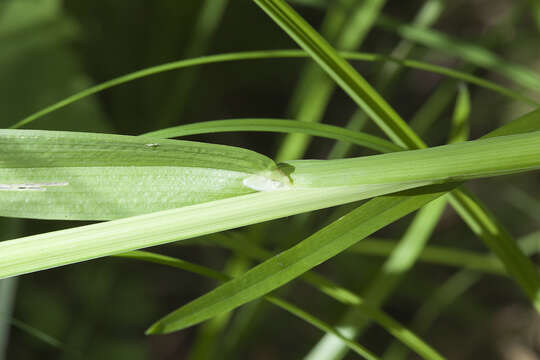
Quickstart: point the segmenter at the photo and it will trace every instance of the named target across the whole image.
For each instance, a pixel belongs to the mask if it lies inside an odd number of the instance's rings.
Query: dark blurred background
[[[143,68],[188,57],[238,51],[297,47],[251,0],[211,0],[224,6],[215,19],[215,29],[202,38],[197,31],[198,18],[205,1],[154,1],[0,0],[0,126],[7,127],[35,111],[100,82]],[[96,359],[188,359],[201,326],[165,336],[144,337],[144,330],[155,320],[216,286],[215,282],[173,269],[116,258],[107,258],[18,277],[13,317],[26,326],[12,326],[5,359],[69,359],[73,358]],[[197,68],[164,73],[107,90],[39,119],[25,128],[101,132],[136,135],[172,125],[231,118],[256,117],[287,118],[287,107],[306,59],[270,59],[206,65]],[[487,276],[447,308],[425,337],[450,359],[540,359],[540,322],[525,298],[511,281],[503,277]],[[540,67],[540,30],[534,22],[529,1],[499,0],[449,0],[434,28],[465,41],[484,45],[503,58],[538,71]],[[321,336],[320,332],[274,307],[258,302],[243,307],[233,315],[230,326],[239,328],[234,338],[226,331],[216,338],[214,358],[249,359],[300,359]],[[539,173],[475,181],[468,185],[484,201],[517,238],[540,228]],[[459,269],[418,263],[384,308],[404,324],[432,291]],[[471,138],[476,138],[532,108],[471,85]],[[410,120],[444,79],[437,75],[406,69],[398,79],[387,99],[404,118]],[[342,285],[361,291],[382,264],[381,258],[345,253],[320,266],[319,270]],[[294,219],[277,220],[264,228],[263,241],[267,247],[277,249],[292,245],[327,222],[325,210],[317,212],[310,229],[296,229]],[[246,147],[274,157],[283,137],[276,134],[231,133],[189,137],[189,139]],[[431,242],[484,252],[484,248],[452,210],[446,211]],[[285,290],[287,298],[333,323],[346,309],[296,281]],[[231,254],[226,250],[194,244],[153,249],[222,270]],[[80,225],[74,222],[0,219],[1,240]],[[344,126],[356,106],[342,91],[335,91],[323,122]],[[395,33],[374,27],[360,50],[388,54],[400,39]],[[431,146],[446,142],[454,99],[423,135]],[[388,0],[382,12],[404,22],[410,22],[424,1]],[[464,66],[462,60],[418,45],[410,57],[458,68]],[[295,1],[295,8],[318,29],[329,1]],[[381,353],[392,339],[384,331],[374,327],[360,341],[371,349]],[[334,142],[315,139],[306,154],[310,158],[326,158]],[[410,220],[410,216],[381,231],[380,236],[398,239]],[[380,64],[354,62],[360,72],[372,82],[380,68]],[[480,68],[475,74],[507,86],[509,81]],[[359,148],[350,155],[366,154]],[[257,226],[235,232],[251,232]],[[540,100],[537,94],[522,93]],[[44,334],[63,343],[56,344]],[[365,129],[380,134],[370,126]]]

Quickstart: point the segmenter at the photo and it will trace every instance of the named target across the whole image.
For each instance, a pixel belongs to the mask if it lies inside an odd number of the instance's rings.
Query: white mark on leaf
[[[67,182],[48,182],[44,183],[31,183],[9,184],[0,184],[0,191],[46,191],[47,187],[66,186],[70,184]]]
[[[259,191],[274,191],[288,188],[290,186],[280,181],[271,179],[262,175],[251,175],[243,180],[243,185],[254,190]]]

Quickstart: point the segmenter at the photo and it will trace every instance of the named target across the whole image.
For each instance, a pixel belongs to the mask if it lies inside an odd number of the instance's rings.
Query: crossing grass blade
[[[200,122],[163,129],[142,135],[151,137],[168,138],[179,137],[198,134],[229,132],[239,132],[243,131],[266,132],[301,133],[348,142],[381,152],[403,151],[404,149],[384,139],[365,133],[353,131],[336,126],[324,124],[301,122],[295,120],[246,118],[248,119],[231,119]]]
[[[118,77],[86,89],[64,99],[28,116],[14,124],[9,128],[19,128],[51,113],[94,94],[139,79],[169,71],[222,62],[241,61],[263,59],[286,58],[304,58],[310,56],[303,50],[266,50],[264,51],[252,51],[212,55],[167,63],[147,68]],[[375,62],[394,62],[403,66],[440,74],[477,85],[493,91],[510,98],[523,102],[532,106],[537,106],[539,102],[510,89],[484,79],[451,69],[414,60],[406,60],[393,58],[386,55],[352,52],[344,52],[340,54],[345,58],[352,60]]]

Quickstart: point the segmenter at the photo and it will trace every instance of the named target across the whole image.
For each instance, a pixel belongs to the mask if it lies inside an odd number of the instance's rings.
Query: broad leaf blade
[[[253,174],[267,174],[278,179],[282,177],[271,159],[249,150],[219,145],[182,141],[99,134],[24,130],[0,130],[0,144],[2,151],[0,158],[0,215],[8,216],[55,219],[104,220],[130,216],[252,193],[254,190],[244,185],[243,180]]]

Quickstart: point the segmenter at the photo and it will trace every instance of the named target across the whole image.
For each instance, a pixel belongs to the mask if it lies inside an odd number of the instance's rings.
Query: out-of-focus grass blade
[[[320,9],[326,8],[329,4],[330,3],[326,0],[290,0],[291,3],[295,3],[299,5],[315,7],[316,8],[322,8]]]
[[[444,283],[431,294],[416,313],[412,321],[412,327],[416,330],[422,333],[426,332],[441,312],[449,306],[480,279],[482,275],[465,270],[457,273]],[[398,342],[393,342],[386,350],[383,356],[384,360],[406,360],[408,353],[408,349],[404,347]]]
[[[211,291],[168,315],[157,322],[149,329],[147,333],[167,333],[185,328],[237,307],[266,294],[301,275],[310,269],[331,258],[368,235],[431,201],[441,195],[441,188],[437,188],[430,191],[418,192],[416,197],[403,194],[386,196],[373,199],[340,219],[309,237],[300,243],[253,268],[243,275]]]
[[[189,42],[182,57],[187,59],[202,55],[207,52],[212,38],[222,19],[229,0],[205,0],[201,2],[201,7],[195,24],[193,28],[190,32]],[[175,118],[181,118],[193,86],[198,77],[198,72],[196,68],[188,71],[179,76],[175,77],[172,86],[164,96],[164,100],[158,111],[158,123],[165,127],[175,122]]]
[[[461,270],[452,276],[447,280],[430,295],[418,310],[411,321],[411,328],[422,334],[427,332],[437,317],[457,299],[464,293],[482,279],[483,275],[469,270]],[[538,252],[540,241],[540,232],[536,232],[528,235],[519,240],[519,246],[528,256]],[[408,353],[408,349],[404,348],[399,342],[395,341],[386,350],[383,358],[389,360],[398,360],[405,359]],[[484,259],[490,259],[495,260],[491,263],[499,262],[495,256],[484,256]],[[450,258],[454,255],[448,254]]]
[[[169,71],[212,63],[279,58],[304,58],[309,56],[306,52],[299,50],[268,50],[264,51],[253,51],[212,55],[167,63],[147,68],[115,78],[77,93],[28,116],[11,126],[11,128],[19,128],[57,110],[97,93],[116,86],[149,76]],[[408,60],[396,59],[383,55],[352,52],[342,52],[342,57],[352,60],[385,62],[390,61],[395,62],[403,66],[440,74],[487,88],[500,94],[531,105],[538,105],[537,101],[526,97],[520,93],[472,75],[447,68],[414,60]]]
[[[502,195],[503,199],[517,209],[521,210],[521,212],[527,215],[532,219],[540,222],[540,199],[538,199],[532,194],[515,186],[509,185]]]
[[[439,265],[443,265],[474,270],[496,275],[501,275],[506,274],[502,263],[495,257],[470,251],[438,246],[428,246],[419,254],[418,261]],[[397,245],[396,241],[385,241],[365,240],[350,248],[350,251],[365,255],[385,257],[390,255]]]
[[[320,65],[395,143],[410,148],[425,148],[425,144],[380,95],[368,84],[366,80],[347,63],[307,22],[282,0],[254,0],[273,20],[317,61]],[[540,312],[540,276],[530,261],[519,249],[500,223],[493,216],[489,215],[478,199],[474,199],[465,192],[458,189],[451,194],[451,204],[455,207],[459,207],[458,211],[472,230],[501,258],[510,273],[517,281],[531,300],[538,312]]]
[[[254,190],[244,185],[242,180],[254,174],[275,174],[278,181],[280,176],[272,160],[260,154],[244,149],[218,145],[192,142],[100,134],[27,130],[0,130],[0,143],[2,147],[0,158],[0,215],[4,216],[61,219],[82,219],[97,220],[118,218],[178,207],[250,193]]]
[[[532,10],[532,15],[534,19],[539,30],[540,30],[540,0],[530,0],[530,2]]]
[[[115,256],[138,260],[142,261],[151,262],[173,267],[201,275],[207,277],[223,282],[231,281],[231,277],[224,274],[200,265],[176,258],[144,251],[134,251],[128,253],[120,254]],[[264,296],[265,300],[277,306],[294,315],[325,332],[329,332],[338,337],[349,348],[367,359],[377,359],[377,357],[364,347],[354,341],[348,339],[342,335],[331,326],[319,319],[296,306],[277,297],[273,296]]]
[[[143,135],[152,137],[167,138],[178,137],[197,134],[246,131],[269,132],[302,133],[348,142],[382,152],[387,152],[400,151],[404,149],[388,141],[375,136],[364,133],[353,131],[336,126],[315,123],[301,122],[294,120],[270,119],[232,119],[201,122],[173,127],[159,130]]]
[[[4,279],[0,281],[0,360],[6,359],[6,353],[8,342],[10,330],[12,309],[16,290],[17,278],[11,278],[9,279]]]
[[[11,321],[12,318],[13,308],[16,296],[16,291],[18,279],[15,278],[6,279],[0,280],[0,360],[6,359],[6,353],[9,341]],[[0,218],[0,229],[3,233],[0,237],[0,241],[18,236],[22,231],[22,220],[16,219]]]
[[[455,96],[457,86],[456,81],[450,79],[446,79],[434,90],[428,98],[410,119],[410,126],[420,135],[425,134],[431,126],[440,116],[443,112],[451,103]]]
[[[451,37],[451,36],[429,29],[423,29],[415,28],[386,16],[382,16],[378,18],[378,24],[384,29],[388,29],[396,32],[402,37],[421,44],[428,47],[459,57],[466,61],[481,67],[487,68],[504,76],[510,80],[534,91],[540,91],[540,75],[522,66],[508,62],[483,47],[468,43]]]
[[[470,97],[468,89],[465,84],[460,84],[458,88],[458,93],[453,115],[452,120],[452,125],[450,133],[450,138],[448,143],[455,143],[465,141],[467,140],[469,136],[470,128],[468,120],[470,113],[471,109],[470,102]]]
[[[227,335],[228,331],[225,332],[231,320],[233,314],[230,312],[221,314],[206,322],[197,329],[197,335],[193,342],[186,360],[212,360],[220,357],[222,345],[220,340]],[[233,278],[241,274],[247,270],[250,265],[246,258],[232,257],[227,262],[224,267],[223,273],[229,276],[229,278]]]

